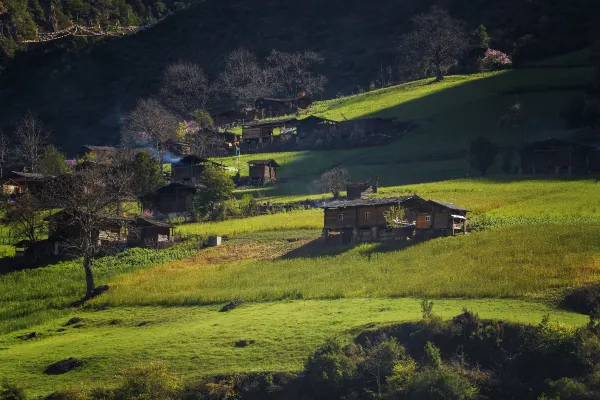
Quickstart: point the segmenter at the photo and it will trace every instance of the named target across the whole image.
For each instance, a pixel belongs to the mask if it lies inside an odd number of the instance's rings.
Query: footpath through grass
[[[149,307],[117,308],[95,311],[73,311],[56,320],[36,327],[39,338],[25,341],[16,337],[29,331],[14,332],[0,337],[0,376],[15,380],[33,394],[46,394],[66,385],[85,386],[105,386],[115,382],[118,371],[138,364],[155,360],[164,360],[168,367],[188,380],[210,375],[265,371],[300,371],[307,356],[329,336],[341,336],[347,340],[361,329],[387,323],[416,320],[422,318],[418,299],[343,299],[332,301],[325,300],[277,302],[247,304],[227,313],[218,313],[219,306],[191,307]],[[434,313],[445,318],[450,318],[460,313],[464,307],[476,312],[483,318],[500,318],[514,321],[537,323],[548,313],[553,320],[570,325],[583,325],[586,321],[585,316],[555,310],[542,304],[515,300],[435,300]],[[51,363],[70,357],[76,357],[85,361],[84,366],[67,374],[52,376],[43,374],[44,368]],[[79,327],[67,327],[65,331],[57,332],[73,315],[84,319]],[[235,347],[235,341],[242,340],[255,341],[246,348]]]

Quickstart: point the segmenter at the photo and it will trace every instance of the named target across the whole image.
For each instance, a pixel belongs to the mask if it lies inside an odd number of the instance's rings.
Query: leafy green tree
[[[399,204],[396,206],[394,206],[389,209],[388,213],[384,215],[388,227],[397,228],[402,227],[406,221],[406,210]]]
[[[219,205],[233,197],[233,191],[235,187],[233,181],[224,169],[211,165],[207,165],[200,178],[200,186],[194,200],[196,211],[201,215],[206,216],[211,219],[216,219],[220,216],[216,212]]]
[[[431,368],[427,368],[415,376],[413,384],[413,389],[408,397],[411,400],[469,400],[477,398],[478,393],[478,389],[473,385],[464,377],[456,373],[445,368],[435,369]]]
[[[134,192],[139,196],[149,193],[167,184],[160,170],[159,162],[146,151],[138,151],[134,158],[132,168],[134,176],[133,180],[135,187]]]
[[[471,167],[479,171],[483,177],[485,176],[490,166],[494,164],[498,150],[495,144],[483,137],[479,137],[471,141],[468,156]]]
[[[65,155],[61,152],[54,146],[50,145],[45,150],[44,154],[40,163],[40,172],[45,175],[52,176],[58,176],[62,174],[70,172],[70,169],[66,162]]]
[[[426,366],[435,369],[440,369],[442,366],[442,361],[440,351],[433,343],[427,342],[425,346],[425,357],[424,361]]]
[[[481,57],[490,46],[490,37],[485,26],[481,23],[471,34],[471,45],[473,50]]]

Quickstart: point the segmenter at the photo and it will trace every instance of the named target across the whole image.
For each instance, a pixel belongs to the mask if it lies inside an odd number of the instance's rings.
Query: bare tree
[[[139,99],[135,109],[127,115],[127,120],[121,135],[121,141],[124,145],[135,146],[148,146],[154,148],[159,156],[161,171],[163,171],[163,147],[167,141],[178,141],[178,119],[170,112],[156,99],[151,98],[149,99]]]
[[[246,49],[240,48],[231,52],[225,59],[225,67],[223,71],[219,76],[219,88],[234,101],[239,108],[246,108],[253,107],[256,100],[263,97],[267,97],[273,94],[273,87],[269,78],[269,71],[261,67],[257,60],[255,55]]]
[[[344,190],[346,185],[349,180],[349,174],[347,170],[342,168],[334,168],[322,174],[319,180],[315,182],[316,186],[318,187],[321,192],[331,192],[335,198],[339,198],[341,190]]]
[[[418,14],[411,19],[415,30],[400,37],[398,41],[398,49],[400,53],[400,70],[412,77],[424,77],[434,75],[438,80],[442,80],[448,69],[457,63],[458,59],[468,48],[468,38],[461,22],[453,18],[444,10],[434,6],[427,14]]]
[[[322,64],[324,60],[319,54],[310,51],[287,53],[276,50],[272,50],[271,54],[267,57],[268,69],[268,75],[273,83],[276,94],[285,97],[290,98],[298,96],[303,92],[313,95],[315,95],[323,92],[327,80],[325,76],[313,73],[310,69],[313,65]]]
[[[31,172],[37,172],[39,164],[43,156],[45,148],[50,138],[50,134],[44,127],[42,122],[38,119],[29,111],[22,119],[16,130],[17,146],[17,150],[18,158],[24,162],[27,166],[31,168]]]
[[[4,222],[9,226],[14,237],[22,239],[30,243],[38,241],[45,226],[43,204],[38,198],[28,191],[26,191],[19,197],[18,201],[7,208],[5,213]]]
[[[225,149],[225,139],[216,132],[199,132],[187,135],[187,141],[190,146],[190,153],[199,157],[221,157],[226,156],[227,153]]]
[[[115,233],[106,231],[107,224],[125,222],[120,216],[122,202],[131,196],[132,181],[133,173],[128,169],[126,164],[117,166],[110,166],[99,164],[93,167],[77,171],[53,180],[46,186],[44,193],[44,200],[46,204],[60,205],[62,209],[60,216],[54,223],[60,225],[53,228],[57,232],[63,232],[62,245],[65,251],[72,256],[81,257],[86,279],[86,294],[84,300],[93,297],[95,286],[93,267],[95,258],[104,250],[107,242],[112,242],[116,240]]]
[[[165,104],[182,115],[186,116],[197,110],[205,110],[207,106],[213,90],[206,77],[202,69],[197,64],[180,62],[167,67],[164,74],[162,84],[160,91],[160,97]]]
[[[13,155],[11,151],[12,145],[7,135],[0,129],[0,178],[3,178],[4,174],[4,168],[9,161],[11,156]]]

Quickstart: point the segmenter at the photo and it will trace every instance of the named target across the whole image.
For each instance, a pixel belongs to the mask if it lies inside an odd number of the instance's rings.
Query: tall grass
[[[23,328],[46,321],[68,312],[68,306],[85,294],[85,281],[83,269],[80,262],[76,260],[36,269],[12,272],[4,275],[0,275],[0,300],[0,333]],[[166,250],[131,249],[112,257],[104,257],[97,260],[94,266],[96,285],[112,282],[127,273],[161,263],[184,258],[193,254],[196,250],[197,244],[192,241]]]
[[[181,225],[177,229],[182,235],[195,235],[206,236],[211,235],[226,236],[230,236],[253,232],[300,229],[320,229],[323,225],[323,211],[319,209],[304,211],[294,211],[240,219],[236,219],[216,222],[205,222]]]
[[[312,258],[285,258],[272,261],[245,261],[221,265],[199,265],[195,268],[175,268],[141,271],[120,279],[115,290],[97,300],[97,304],[116,306],[162,304],[206,304],[226,301],[240,297],[250,300],[321,299],[352,297],[392,297],[415,296],[484,298],[491,297],[545,297],[556,289],[577,286],[597,281],[600,277],[600,242],[596,239],[600,229],[600,224],[567,224],[519,225],[504,227],[465,236],[435,239],[402,249],[395,248],[391,245],[368,244],[352,248],[339,246],[329,248],[330,254]]]

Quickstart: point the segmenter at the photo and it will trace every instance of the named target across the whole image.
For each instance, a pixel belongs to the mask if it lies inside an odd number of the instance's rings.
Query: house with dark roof
[[[451,203],[433,200],[429,200],[410,209],[415,216],[414,224],[418,233],[430,233],[434,235],[453,236],[459,233],[465,233],[467,229],[467,214],[471,211]]]
[[[42,190],[43,186],[53,177],[46,176],[42,174],[25,172],[12,171],[3,177],[0,181],[2,185],[2,190],[5,195],[13,195],[17,196],[27,191],[28,191],[34,194]]]
[[[271,159],[266,159],[264,160],[254,160],[248,161],[249,167],[249,177],[251,185],[263,185],[267,183],[271,183],[276,181],[276,169],[280,166],[275,160]]]
[[[376,241],[389,234],[391,230],[386,219],[392,207],[399,206],[409,210],[422,204],[425,200],[416,195],[402,197],[382,198],[363,198],[338,200],[327,203],[321,206],[324,210],[324,225],[323,234],[327,239],[332,233],[339,234],[339,241],[343,243],[367,241]],[[407,219],[412,220],[412,216],[407,215]]]
[[[196,185],[199,181],[202,174],[208,164],[224,168],[222,164],[215,162],[203,157],[199,157],[195,155],[187,155],[171,164],[171,182],[183,183],[190,185]]]
[[[188,213],[193,210],[194,197],[196,193],[197,189],[193,186],[177,182],[173,182],[154,191],[142,197],[141,202],[144,210],[152,211],[164,214],[177,214]]]
[[[163,248],[169,246],[173,241],[173,236],[174,226],[168,223],[151,219],[146,217],[137,217],[135,220],[135,229],[131,229],[130,231],[128,243],[133,246],[151,248]]]

